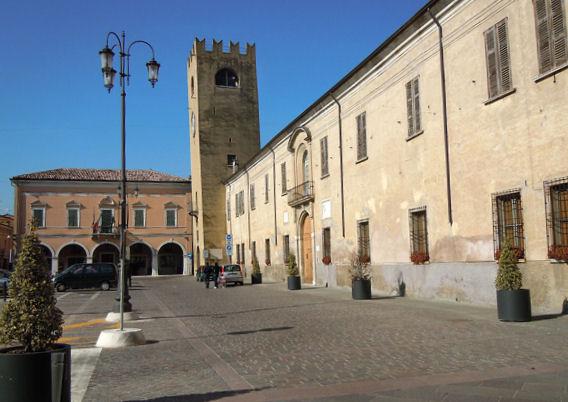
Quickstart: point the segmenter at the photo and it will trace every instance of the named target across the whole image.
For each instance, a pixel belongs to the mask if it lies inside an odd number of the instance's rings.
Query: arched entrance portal
[[[106,244],[102,244],[95,249],[93,253],[93,263],[113,263],[118,266],[119,262],[120,254],[119,249],[116,245],[108,243],[104,243]]]
[[[152,275],[152,251],[150,247],[145,244],[141,243],[135,243],[130,248],[130,264],[132,271],[132,275],[142,276],[145,275]]]
[[[58,270],[61,271],[74,264],[79,263],[85,263],[87,256],[86,252],[84,248],[76,244],[69,244],[61,249],[58,256]]]
[[[50,249],[44,245],[39,245],[42,255],[42,259],[43,265],[46,270],[47,271],[51,272],[51,268],[52,258],[53,257],[52,253]]]
[[[178,245],[174,243],[167,243],[161,247],[158,253],[158,275],[164,275],[183,274],[183,252],[182,248]]]
[[[309,216],[306,215],[302,222],[301,231],[302,269],[303,267],[302,275],[303,281],[307,283],[313,283],[313,268],[312,231],[312,223],[313,219]]]

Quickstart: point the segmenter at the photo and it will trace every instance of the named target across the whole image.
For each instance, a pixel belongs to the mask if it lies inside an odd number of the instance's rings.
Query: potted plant
[[[495,281],[495,285],[497,290],[497,300],[498,318],[502,321],[531,321],[531,310],[530,291],[527,289],[521,289],[522,285],[522,274],[517,265],[517,259],[514,251],[506,241],[501,251],[498,263],[499,265]]]
[[[369,266],[370,260],[368,256],[360,256],[356,253],[353,253],[350,262],[349,271],[352,281],[352,298],[358,300],[371,299],[371,271]]]
[[[0,342],[3,346],[0,350],[0,388],[2,392],[1,401],[70,401],[71,395],[70,367],[71,363],[71,350],[69,345],[54,343],[62,334],[63,319],[61,310],[56,307],[55,291],[49,271],[44,269],[41,249],[33,227],[31,232],[23,237],[9,289],[10,300],[5,304],[0,316]]]
[[[562,261],[568,261],[568,246],[562,246],[554,245],[549,248],[548,253],[548,257],[555,260]]]
[[[429,261],[429,254],[424,252],[414,251],[413,253],[412,251],[410,258],[412,262],[416,265],[424,264],[425,263]]]
[[[262,274],[260,268],[259,263],[257,258],[253,258],[253,267],[251,275],[251,284],[261,284],[262,282]]]
[[[294,254],[290,253],[289,255],[287,268],[288,278],[287,277],[288,290],[301,290],[301,279],[299,275],[299,271]]]
[[[322,259],[322,263],[325,265],[330,265],[331,263],[331,257],[329,256],[324,256]]]

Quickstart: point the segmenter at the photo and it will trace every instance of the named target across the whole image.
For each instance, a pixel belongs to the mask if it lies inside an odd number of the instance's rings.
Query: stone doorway
[[[302,272],[302,278],[304,283],[313,283],[313,260],[312,239],[312,235],[313,219],[309,216],[306,215],[302,222],[301,231],[301,244],[302,256],[301,258],[303,271]]]

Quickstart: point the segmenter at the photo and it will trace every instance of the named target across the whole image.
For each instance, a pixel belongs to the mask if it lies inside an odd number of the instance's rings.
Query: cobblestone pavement
[[[228,400],[388,401],[443,400],[451,401],[568,400],[568,316],[539,317],[530,323],[502,323],[497,320],[495,309],[398,298],[377,298],[367,301],[353,301],[346,290],[319,288],[288,292],[283,284],[268,284],[217,289],[207,289],[191,277],[163,277],[157,278],[135,278],[132,299],[134,307],[142,316],[141,320],[129,323],[127,327],[143,328],[148,345],[119,349],[105,349],[100,353],[84,399],[90,401],[124,400],[193,401]],[[78,324],[67,328],[64,334],[75,347],[92,347],[100,330],[107,325],[99,321],[111,308],[114,295],[110,292],[70,292],[59,303],[66,314],[66,325]]]

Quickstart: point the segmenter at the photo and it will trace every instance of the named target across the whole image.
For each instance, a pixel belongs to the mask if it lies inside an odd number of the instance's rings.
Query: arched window
[[[303,152],[302,162],[303,178],[303,182],[308,182],[309,180],[309,165],[308,152],[307,150]]]
[[[239,81],[238,77],[235,72],[229,69],[225,68],[220,70],[216,73],[215,80],[215,85],[223,87],[239,87]]]

